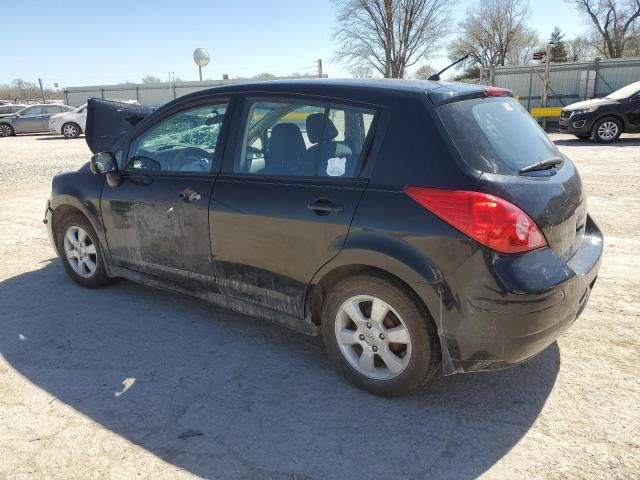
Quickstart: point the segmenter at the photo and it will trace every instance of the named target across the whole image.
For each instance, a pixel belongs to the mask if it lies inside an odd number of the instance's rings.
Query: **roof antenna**
[[[441,80],[440,75],[450,68],[467,59],[470,55],[468,52],[465,56],[457,60],[446,67],[437,73],[434,74],[429,77],[428,78],[429,81],[439,81]]]

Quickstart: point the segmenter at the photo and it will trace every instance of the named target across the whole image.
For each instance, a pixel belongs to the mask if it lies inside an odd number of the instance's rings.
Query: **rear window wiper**
[[[544,170],[555,167],[563,163],[564,160],[560,157],[552,157],[545,160],[539,161],[524,167],[519,170],[519,173],[525,173],[527,172]]]

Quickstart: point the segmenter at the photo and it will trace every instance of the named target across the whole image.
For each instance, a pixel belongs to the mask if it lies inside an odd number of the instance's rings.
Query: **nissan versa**
[[[99,287],[118,277],[184,293],[322,337],[332,363],[354,384],[376,394],[391,396],[411,393],[437,375],[505,368],[522,362],[542,351],[576,320],[585,307],[598,273],[604,238],[589,215],[576,166],[558,150],[508,90],[443,82],[344,80],[315,80],[229,85],[186,95],[152,112],[146,107],[89,99],[86,140],[95,155],[78,171],[55,175],[45,220],[53,243],[69,276],[83,287]]]

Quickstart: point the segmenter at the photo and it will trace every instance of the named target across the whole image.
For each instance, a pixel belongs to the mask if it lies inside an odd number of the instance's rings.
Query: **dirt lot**
[[[69,141],[47,136],[0,138],[0,478],[185,478],[189,477],[285,479],[402,478],[638,478],[640,470],[640,215],[640,137],[628,136],[610,147],[553,134],[557,145],[577,162],[589,197],[590,211],[605,233],[606,249],[602,269],[589,306],[576,324],[557,342],[528,364],[507,371],[447,377],[412,398],[389,400],[373,397],[348,386],[329,366],[319,340],[212,307],[206,303],[125,282],[97,291],[82,289],[69,281],[50,247],[41,221],[52,173],[80,166],[89,156],[83,139]]]

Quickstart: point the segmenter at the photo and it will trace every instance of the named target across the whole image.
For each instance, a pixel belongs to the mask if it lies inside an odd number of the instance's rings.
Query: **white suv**
[[[75,138],[84,132],[86,126],[87,110],[87,105],[86,103],[72,111],[53,115],[49,120],[49,130],[51,134],[58,135],[62,135],[66,138]],[[137,100],[115,100],[123,103],[138,104]]]

